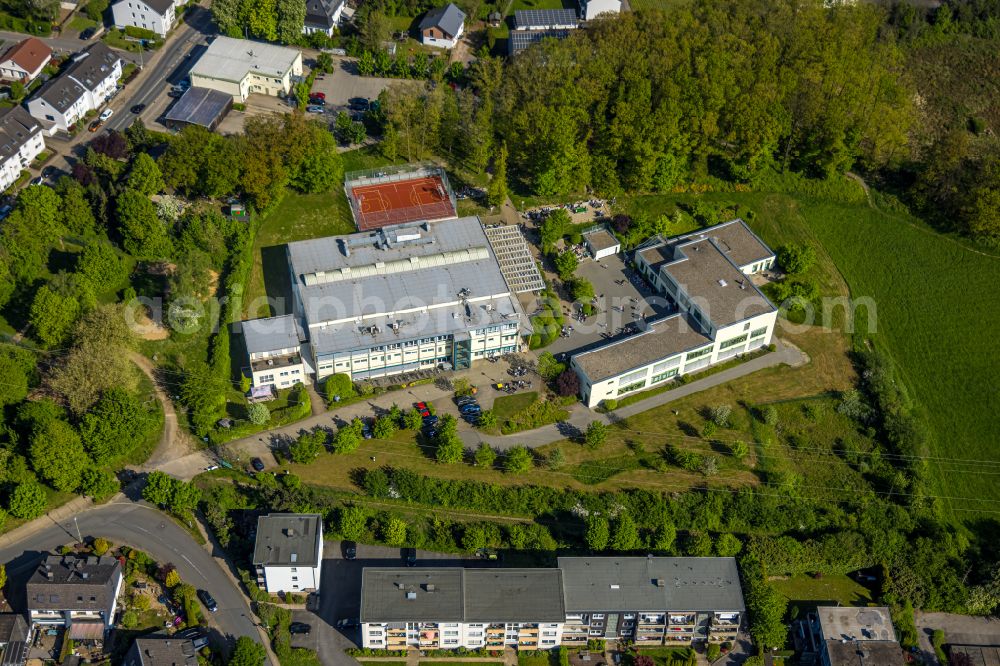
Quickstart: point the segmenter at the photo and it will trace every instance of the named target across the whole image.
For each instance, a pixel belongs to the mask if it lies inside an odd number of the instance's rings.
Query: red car
[[[429,408],[425,402],[419,402],[414,405],[422,417],[430,416]]]
[[[319,92],[311,92],[309,96],[311,97],[309,98],[316,98],[325,100],[326,98],[325,93]]]

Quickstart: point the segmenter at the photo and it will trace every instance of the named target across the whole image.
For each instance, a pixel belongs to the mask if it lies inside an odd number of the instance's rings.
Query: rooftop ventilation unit
[[[719,286],[724,287],[726,287],[728,283],[723,279],[719,279],[718,282]]]
[[[666,583],[665,579],[661,578],[658,578],[654,580],[657,587],[666,587]]]
[[[414,600],[418,597],[417,596],[416,592],[411,591],[406,593],[406,599],[409,600]]]

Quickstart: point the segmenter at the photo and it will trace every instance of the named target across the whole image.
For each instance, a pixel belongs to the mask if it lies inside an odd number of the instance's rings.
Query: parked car
[[[211,612],[216,612],[218,608],[217,603],[210,593],[207,590],[199,589],[197,595],[207,610]]]
[[[41,176],[37,176],[39,177],[32,178],[29,182],[30,185],[42,185],[44,182],[44,178]]]
[[[316,105],[311,105],[306,108],[307,113],[315,113],[320,114],[324,113],[325,109],[324,107]]]
[[[174,98],[178,98],[182,96],[184,91],[176,89],[172,89],[167,93],[169,97]]]
[[[255,471],[260,472],[264,470],[265,466],[262,460],[258,457],[254,457],[251,461],[251,466]]]
[[[83,31],[79,35],[80,39],[85,41],[91,39],[96,33],[97,27],[89,27]]]
[[[413,548],[404,548],[403,551],[403,559],[407,567],[412,567],[416,565],[417,556],[416,555],[416,550]]]
[[[309,634],[311,630],[311,626],[309,624],[301,622],[292,622],[289,626],[289,634],[300,634],[305,635]]]
[[[349,108],[353,110],[357,110],[362,111],[368,110],[370,103],[368,99],[359,97],[349,98],[348,104]]]
[[[219,465],[218,465],[213,464],[206,467],[205,466],[205,471],[207,472],[217,470],[219,469]]]
[[[174,634],[175,638],[186,639],[190,639],[194,645],[195,649],[200,649],[208,644],[208,637],[206,631],[199,627],[191,627],[193,628],[184,629]]]
[[[418,411],[422,417],[427,418],[426,417],[431,415],[428,406],[425,402],[415,402],[415,407]]]
[[[455,399],[456,404],[461,407],[463,405],[477,402],[476,398],[470,395],[462,396]]]
[[[352,628],[359,626],[359,622],[357,619],[346,618],[338,620],[336,624],[337,628],[343,629],[347,629]]]
[[[432,427],[436,425],[439,421],[439,417],[435,415],[427,414],[429,415],[423,417],[423,423],[424,427]]]
[[[367,418],[362,421],[362,434],[364,439],[373,439],[373,431],[371,423]]]
[[[355,560],[357,555],[357,546],[355,542],[351,541],[343,541],[342,544],[342,549],[345,560]]]
[[[2,206],[0,206],[0,220],[5,219],[10,213],[13,209],[13,206],[9,204],[5,204]]]
[[[134,114],[139,114],[146,108],[146,104],[138,104],[134,105],[130,108],[130,112]]]
[[[88,131],[92,132],[96,132],[102,127],[104,123],[100,120],[95,120],[97,121],[92,122],[88,128]]]
[[[324,100],[324,104],[325,103],[326,97],[325,93],[317,91],[312,91],[314,92],[310,92],[310,99],[311,99],[315,98]]]
[[[107,108],[100,113],[99,119],[102,121],[106,121],[111,118],[114,112],[111,108]]]
[[[310,96],[309,99],[310,104],[322,106],[325,106],[326,102],[325,98],[322,97]]]

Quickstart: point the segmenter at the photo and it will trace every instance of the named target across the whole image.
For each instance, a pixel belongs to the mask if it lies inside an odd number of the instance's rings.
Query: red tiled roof
[[[52,51],[47,45],[37,38],[30,37],[20,42],[7,51],[0,59],[4,61],[11,60],[23,69],[29,72],[33,72],[37,69],[52,55]]]

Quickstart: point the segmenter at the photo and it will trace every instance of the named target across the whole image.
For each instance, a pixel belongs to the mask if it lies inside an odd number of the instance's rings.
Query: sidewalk
[[[44,515],[26,523],[0,536],[0,549],[13,545],[54,524],[59,524],[94,506],[92,500],[87,497],[78,496],[72,500],[56,508]],[[120,493],[111,498],[110,503],[120,500],[124,495]]]

